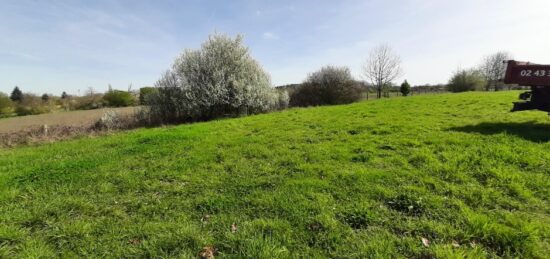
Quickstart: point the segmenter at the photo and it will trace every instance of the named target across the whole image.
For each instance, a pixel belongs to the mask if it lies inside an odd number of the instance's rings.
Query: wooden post
[[[44,124],[42,128],[43,132],[43,135],[46,136],[48,135],[48,125]]]

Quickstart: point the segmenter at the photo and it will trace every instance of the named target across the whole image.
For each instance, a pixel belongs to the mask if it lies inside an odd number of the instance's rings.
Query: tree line
[[[186,50],[175,59],[172,65],[155,84],[154,91],[145,98],[146,107],[140,116],[153,123],[171,123],[208,120],[219,117],[247,115],[283,109],[296,106],[309,106],[343,104],[360,100],[364,91],[372,87],[380,99],[393,86],[393,82],[402,74],[400,58],[386,44],[373,49],[363,67],[364,77],[370,82],[367,86],[353,77],[349,68],[329,65],[310,73],[302,83],[279,87],[273,87],[269,75],[250,54],[248,48],[244,45],[242,36],[231,37],[224,34],[213,34],[202,44],[200,49]],[[408,96],[411,91],[411,85],[405,80],[398,89],[402,96]]]
[[[132,91],[130,86],[128,91],[114,90],[109,84],[108,91],[102,93],[96,92],[93,88],[89,88],[84,95],[80,96],[69,95],[64,91],[59,96],[44,93],[41,96],[30,93],[23,92],[20,87],[15,86],[10,95],[0,92],[0,117],[32,115],[47,113],[59,110],[85,110],[102,108],[107,107],[124,107],[144,104],[144,96],[154,90],[153,87],[143,87],[136,91]]]
[[[513,60],[513,56],[509,53],[505,51],[500,51],[493,54],[486,56],[476,67],[468,69],[458,69],[452,76],[448,84],[449,91],[453,92],[476,91],[497,91],[514,88],[519,86],[513,85],[507,85],[502,82],[506,69],[506,60]]]
[[[476,69],[458,70],[453,75],[446,86],[422,86],[412,87],[406,79],[399,87],[394,85],[395,80],[403,75],[400,58],[389,45],[381,45],[373,48],[367,57],[362,68],[363,81],[355,79],[348,67],[327,65],[311,73],[302,83],[281,87],[273,87],[269,75],[251,55],[248,48],[244,45],[242,36],[231,37],[226,34],[212,34],[197,50],[186,49],[174,61],[172,65],[152,87],[141,88],[139,92],[112,90],[110,86],[108,91],[102,94],[96,93],[91,89],[84,96],[74,97],[63,92],[60,97],[45,94],[40,97],[30,94],[24,94],[17,86],[9,97],[5,94],[0,94],[0,114],[14,113],[21,115],[43,113],[56,106],[69,110],[128,106],[140,104],[145,106],[139,114],[141,120],[145,120],[149,123],[172,123],[207,120],[220,117],[246,115],[284,109],[290,106],[309,106],[342,104],[354,102],[363,98],[363,94],[374,90],[377,98],[389,97],[390,92],[398,93],[403,96],[408,96],[416,90],[439,91],[443,89],[454,92],[478,90],[500,90],[504,88],[500,81],[505,69],[504,61],[512,58],[506,51],[487,56]]]

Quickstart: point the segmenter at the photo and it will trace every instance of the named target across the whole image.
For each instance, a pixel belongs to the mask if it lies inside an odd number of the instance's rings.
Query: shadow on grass
[[[536,142],[546,142],[550,141],[550,124],[544,124],[531,121],[532,122],[518,123],[482,123],[475,125],[471,125],[460,127],[454,127],[449,130],[470,133],[479,133],[485,135],[490,135],[504,133],[517,136],[529,141]]]

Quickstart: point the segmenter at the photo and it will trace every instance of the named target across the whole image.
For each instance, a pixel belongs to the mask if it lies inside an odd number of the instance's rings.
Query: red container
[[[504,80],[504,83],[509,84],[517,84],[525,86],[550,86],[550,65],[540,65],[527,62],[521,62],[510,60],[512,61],[508,61],[507,60],[508,64]]]

